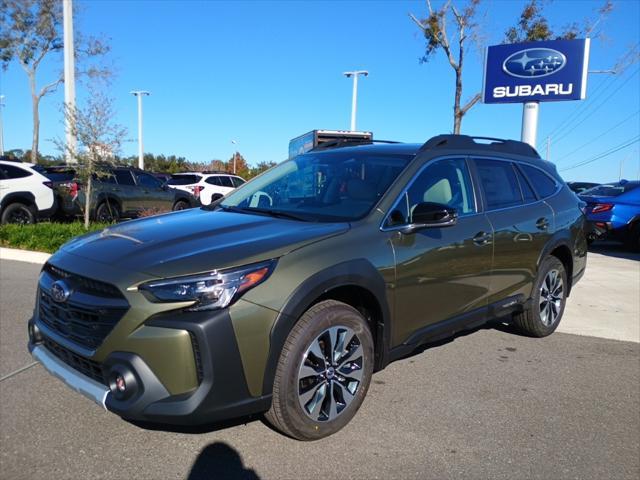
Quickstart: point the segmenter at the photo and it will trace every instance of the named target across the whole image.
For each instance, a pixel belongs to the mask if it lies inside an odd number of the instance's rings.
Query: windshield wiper
[[[309,221],[309,219],[299,215],[292,213],[284,211],[253,207],[241,207],[233,206],[217,205],[221,208],[226,211],[249,214],[253,213],[271,216],[277,218],[285,218],[305,222]]]

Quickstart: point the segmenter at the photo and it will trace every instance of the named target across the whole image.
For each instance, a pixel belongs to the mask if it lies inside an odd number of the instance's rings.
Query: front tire
[[[172,211],[178,211],[188,209],[190,206],[188,202],[184,200],[178,200],[173,206]]]
[[[568,289],[567,273],[563,264],[559,259],[553,256],[544,258],[540,266],[534,287],[531,301],[524,311],[514,315],[514,323],[524,334],[534,337],[546,337],[555,331],[562,317],[565,308]]]
[[[120,217],[120,213],[118,207],[113,203],[105,201],[103,202],[97,207],[95,217],[96,222],[101,223],[116,223]]]
[[[274,428],[291,437],[301,440],[316,440],[330,435],[340,430],[353,418],[363,401],[369,386],[373,370],[374,349],[372,336],[367,322],[359,312],[350,306],[334,300],[327,300],[316,304],[305,313],[291,331],[284,345],[277,367],[273,387],[272,405],[265,418]]]

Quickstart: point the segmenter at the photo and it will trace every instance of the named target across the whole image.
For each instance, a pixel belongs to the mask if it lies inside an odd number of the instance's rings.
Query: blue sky
[[[237,140],[239,150],[252,165],[263,160],[284,160],[289,139],[315,128],[348,129],[350,120],[351,82],[342,76],[343,70],[368,69],[371,76],[360,81],[357,129],[374,131],[375,138],[419,142],[452,129],[453,72],[441,54],[425,65],[418,63],[425,43],[407,14],[425,15],[425,2],[383,1],[290,2],[154,1],[125,1],[75,0],[82,7],[74,27],[89,35],[103,34],[111,39],[112,51],[110,58],[118,74],[107,92],[114,99],[118,122],[128,128],[130,141],[121,153],[133,156],[137,150],[136,102],[128,91],[141,88],[153,93],[144,100],[145,152],[181,155],[199,162],[232,156],[232,139]],[[640,133],[640,76],[637,63],[618,76],[590,74],[587,101],[541,103],[538,142],[543,155],[545,137],[552,133],[551,158],[562,170],[626,142]],[[640,1],[619,0],[605,25],[606,39],[593,41],[590,69],[609,69],[640,37]],[[16,63],[0,74],[0,92],[6,96],[3,114],[5,149],[30,148],[31,128],[30,100],[26,75]],[[461,133],[519,139],[522,109],[520,105],[478,105],[465,118]],[[640,171],[639,143],[584,166],[561,172],[567,180],[617,181],[622,160],[624,178],[638,178]],[[489,0],[482,3],[484,45],[499,43],[507,27],[516,21],[524,1]],[[61,108],[64,92],[62,87],[41,103],[41,151],[46,154],[58,154],[51,139],[63,136]],[[592,15],[601,2],[555,0],[545,9],[555,26],[562,26]],[[482,52],[472,51],[466,66],[464,97],[470,97],[482,88]],[[44,64],[39,80],[42,85],[61,66],[61,56]],[[81,83],[78,87],[79,102],[87,92]]]

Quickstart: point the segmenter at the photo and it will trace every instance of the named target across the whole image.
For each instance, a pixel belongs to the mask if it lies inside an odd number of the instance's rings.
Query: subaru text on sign
[[[483,88],[483,103],[521,103],[537,101],[581,100],[586,97],[586,89],[590,39],[560,40],[499,45],[488,47],[486,52]]]

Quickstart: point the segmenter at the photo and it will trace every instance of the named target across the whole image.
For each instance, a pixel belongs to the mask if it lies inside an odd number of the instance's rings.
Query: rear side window
[[[522,204],[522,197],[515,170],[510,162],[489,160],[476,160],[477,169],[485,196],[488,210],[494,209],[505,208]]]
[[[135,183],[130,171],[128,170],[116,170],[115,169],[114,174],[117,180],[117,183],[121,185],[126,185],[135,186]]]
[[[522,194],[524,198],[525,203],[528,203],[536,201],[536,197],[534,192],[531,186],[520,170],[516,167],[516,173],[521,188]]]
[[[557,184],[551,177],[537,168],[526,165],[521,165],[521,167],[530,181],[533,187],[541,198],[545,198],[554,194],[557,189]]]
[[[173,175],[167,182],[168,185],[176,185],[181,186],[194,184],[199,182],[203,178],[199,175],[191,174],[185,174],[183,175]]]
[[[33,174],[27,170],[11,165],[0,165],[0,168],[3,172],[4,178],[9,179],[14,179],[27,177]]]

